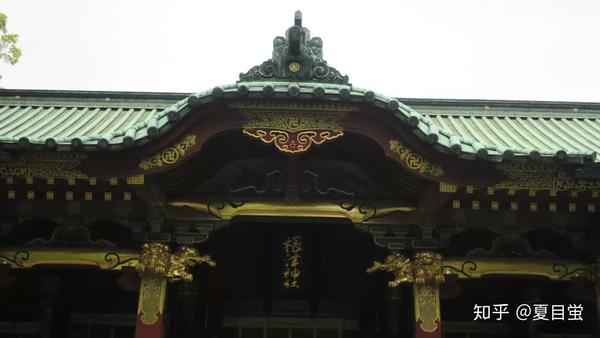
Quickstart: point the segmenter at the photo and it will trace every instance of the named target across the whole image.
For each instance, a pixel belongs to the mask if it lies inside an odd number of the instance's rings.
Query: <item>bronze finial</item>
[[[277,36],[273,42],[273,49],[272,58],[257,66],[252,67],[248,72],[240,74],[240,78],[239,82],[284,80],[291,81],[316,82],[338,84],[348,84],[348,76],[344,76],[334,68],[329,66],[323,58],[322,47],[322,40],[317,37],[311,38],[309,29],[302,26],[302,13],[296,10],[294,18],[294,25],[287,30],[285,36]]]
[[[302,27],[302,12],[299,10],[298,9],[295,13],[294,20],[294,25]]]

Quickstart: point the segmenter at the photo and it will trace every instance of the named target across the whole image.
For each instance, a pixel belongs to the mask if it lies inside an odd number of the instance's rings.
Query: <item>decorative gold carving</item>
[[[253,201],[249,202],[235,201],[214,201],[176,200],[167,202],[169,205],[176,208],[188,207],[212,217],[223,220],[229,220],[237,216],[267,216],[312,217],[346,218],[355,223],[360,223],[378,221],[383,221],[387,219],[393,218],[394,214],[411,212],[416,210],[414,206],[399,202],[392,202],[388,204],[380,204],[372,205],[355,202],[329,203],[299,203],[291,204],[280,201]]]
[[[28,178],[32,181],[33,178],[46,178],[50,177],[57,178],[87,178],[87,175],[81,172],[78,168],[87,155],[75,153],[52,152],[50,153],[24,153],[14,160],[9,162],[0,164],[0,176],[15,177],[23,177]]]
[[[449,193],[453,193],[457,192],[457,186],[455,185],[443,182],[440,182],[439,185],[439,190],[440,192]]]
[[[127,177],[126,182],[129,185],[143,185],[144,183],[144,175],[135,175],[137,176],[133,176]]]
[[[381,271],[393,273],[394,279],[388,282],[388,287],[396,287],[403,283],[408,282],[412,282],[413,280],[412,268],[410,260],[405,256],[399,253],[393,253],[385,258],[384,262],[382,263],[375,261],[371,267],[367,269],[367,273],[371,273],[377,271]]]
[[[147,158],[145,158],[139,163],[139,167],[145,170],[149,170],[155,168],[161,167],[167,165],[171,165],[175,163],[185,156],[187,152],[196,142],[196,135],[186,135],[182,140],[182,141],[172,146],[165,149],[161,152],[157,154]]]
[[[250,120],[243,125],[243,133],[251,137],[258,139],[267,144],[273,143],[279,151],[290,153],[297,153],[307,151],[314,144],[320,144],[337,138],[343,136],[343,129],[338,121],[344,117],[344,113],[330,112],[324,112],[317,114],[313,112],[279,112],[257,111],[247,111],[242,113],[245,116]]]
[[[199,255],[196,249],[187,247],[182,247],[177,253],[172,254],[168,246],[161,243],[145,243],[142,248],[142,252],[139,263],[135,267],[142,276],[161,276],[166,278],[170,281],[192,281],[193,277],[189,272],[189,268],[200,263],[206,263],[210,266],[215,266],[216,264],[209,255]]]
[[[389,142],[390,150],[398,155],[399,159],[404,162],[409,169],[416,171],[420,173],[430,175],[436,177],[440,176],[444,174],[444,170],[441,166],[432,164],[426,160],[419,154],[414,152],[409,148],[400,143],[400,141],[396,140],[390,140]]]
[[[287,289],[293,288],[300,289],[300,277],[302,272],[300,267],[302,256],[302,240],[301,236],[288,236],[286,240],[282,243],[284,254],[283,286]]]
[[[288,68],[291,72],[295,73],[299,71],[300,71],[301,67],[300,63],[296,62],[292,62],[288,65]]]
[[[486,258],[465,258],[457,257],[455,258],[446,258],[443,262],[443,271],[445,275],[455,275],[460,278],[478,278],[505,275],[540,276],[553,280],[568,280],[574,278],[582,278],[593,279],[593,265],[586,263],[577,261],[565,260],[559,260],[548,258],[498,258],[494,257]]]
[[[439,284],[444,282],[444,277],[442,269],[442,255],[432,252],[427,251],[416,253],[413,260],[414,280],[415,284]]]
[[[558,191],[563,190],[584,191],[600,189],[600,180],[575,180],[571,178],[563,167],[559,165],[537,164],[505,164],[497,165],[505,175],[505,179],[495,185],[495,188],[500,188],[516,190],[520,189],[543,190]]]
[[[396,287],[405,282],[413,282],[416,284],[439,284],[444,282],[442,266],[442,255],[431,252],[420,252],[415,255],[412,261],[405,256],[399,253],[394,253],[386,257],[383,263],[375,261],[373,265],[367,269],[368,273],[379,271],[390,272],[394,274],[394,279],[388,283],[388,287]]]
[[[144,277],[141,282],[139,294],[138,310],[138,314],[142,323],[146,325],[152,325],[157,322],[159,316],[163,313],[166,290],[167,279],[163,277]]]
[[[41,265],[72,265],[93,266],[105,270],[119,270],[125,267],[134,267],[137,263],[139,256],[138,252],[122,250],[116,251],[110,251],[94,249],[78,249],[54,247],[52,248],[7,248],[0,250],[0,265],[7,265],[12,268],[25,269]]]
[[[416,321],[422,331],[430,333],[438,330],[440,319],[439,285],[435,284],[415,284],[413,287],[415,314]]]

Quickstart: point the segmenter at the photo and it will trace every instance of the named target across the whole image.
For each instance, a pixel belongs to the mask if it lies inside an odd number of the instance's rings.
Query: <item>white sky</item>
[[[8,15],[8,30],[19,34],[23,56],[16,66],[0,65],[4,88],[41,89],[194,92],[237,81],[239,73],[270,58],[273,38],[282,34],[292,23],[295,9],[303,10],[305,26],[324,40],[324,55],[329,64],[349,76],[352,84],[388,95],[401,97],[600,101],[600,0],[501,0],[335,1],[258,1],[91,0],[1,0],[0,10]]]

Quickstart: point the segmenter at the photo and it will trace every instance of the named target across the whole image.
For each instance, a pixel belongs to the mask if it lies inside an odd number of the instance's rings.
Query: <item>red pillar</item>
[[[163,313],[167,282],[167,278],[158,276],[143,277],[140,286],[138,307],[136,325],[135,338],[162,338],[163,334]]]
[[[413,283],[415,323],[415,338],[441,338],[441,319],[440,310],[439,287],[436,283],[420,284]]]

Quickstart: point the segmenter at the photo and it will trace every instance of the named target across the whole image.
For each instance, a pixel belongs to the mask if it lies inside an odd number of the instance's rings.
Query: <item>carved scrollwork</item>
[[[104,258],[105,262],[109,264],[107,268],[109,270],[113,270],[123,266],[127,266],[131,264],[131,262],[139,262],[139,258],[135,257],[133,257],[127,258],[122,260],[120,254],[116,252],[109,252],[105,254]]]
[[[477,263],[471,260],[467,260],[463,262],[462,263],[460,267],[460,268],[450,265],[444,265],[443,268],[445,270],[450,270],[456,273],[468,278],[472,278],[471,272],[472,274],[472,272],[477,270]]]
[[[25,250],[21,250],[16,252],[11,256],[0,255],[0,265],[9,265],[21,268],[25,267],[24,266],[24,262],[28,260],[29,260],[30,256],[29,252]]]
[[[555,263],[552,268],[552,270],[558,274],[557,279],[561,280],[569,278],[576,277],[583,274],[587,275],[591,272],[590,269],[584,268],[579,268],[573,269],[571,270],[569,266],[563,263]]]
[[[275,112],[253,111],[243,111],[242,114],[246,116],[248,120],[243,127],[244,134],[268,144],[274,144],[278,150],[287,153],[297,153],[306,151],[314,144],[318,145],[327,141],[331,141],[344,135],[342,126],[337,122],[345,115],[342,113],[322,113],[317,115],[309,112]]]

